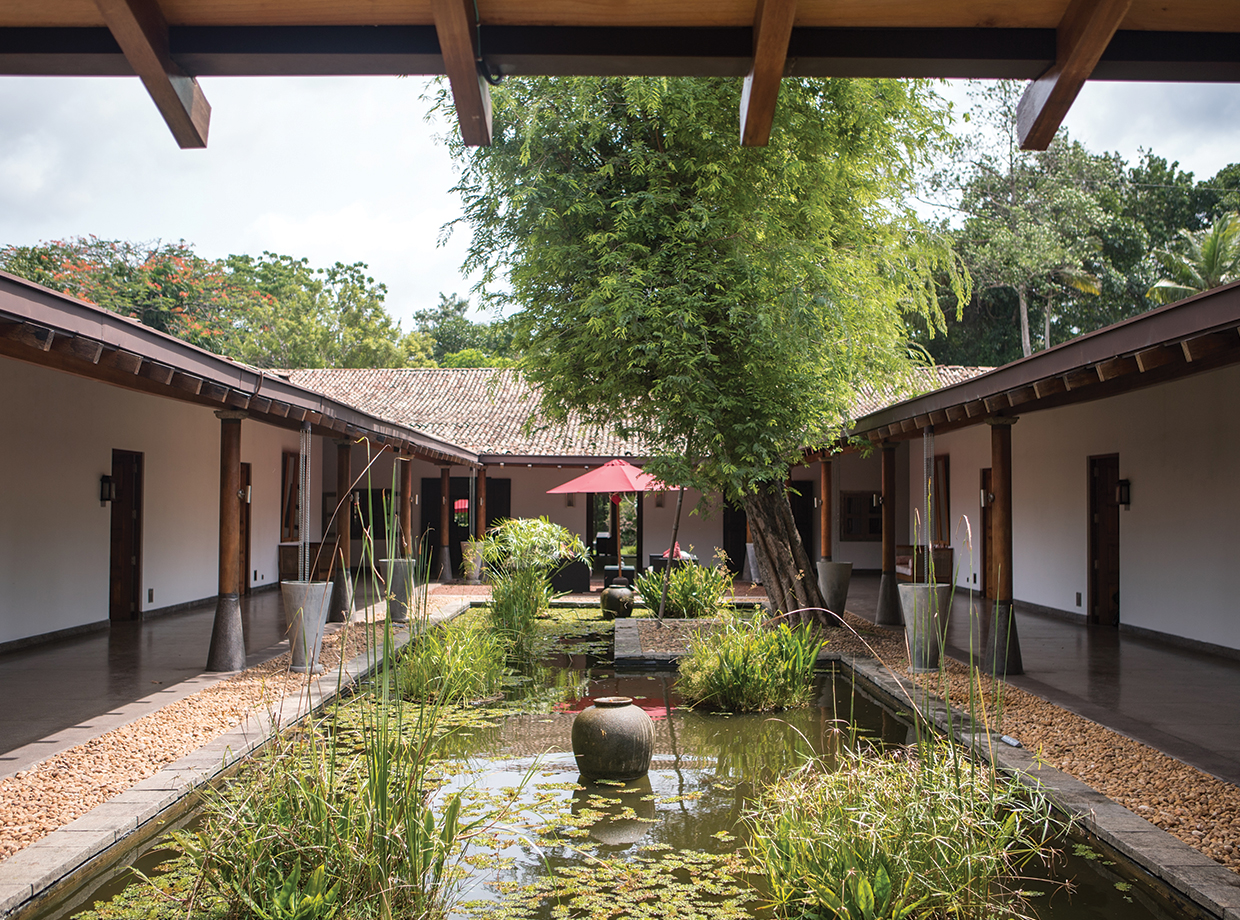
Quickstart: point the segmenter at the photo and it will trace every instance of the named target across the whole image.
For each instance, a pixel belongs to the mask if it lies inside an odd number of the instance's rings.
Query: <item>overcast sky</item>
[[[202,86],[213,108],[208,150],[180,151],[139,81],[132,78],[22,78],[0,77],[0,245],[92,234],[109,239],[189,241],[203,257],[270,251],[308,258],[316,266],[363,260],[389,289],[388,308],[407,325],[413,311],[436,303],[439,292],[465,294],[470,284],[459,271],[467,239],[463,229],[444,247],[436,246],[442,224],[460,214],[446,147],[434,139],[445,127],[424,121],[426,81],[413,78],[203,79]],[[1121,84],[1090,83],[1086,86],[1065,123],[1070,133],[1095,151],[1114,150],[1132,160],[1144,146],[1204,178],[1240,158],[1240,86]],[[959,86],[948,94],[967,102]]]

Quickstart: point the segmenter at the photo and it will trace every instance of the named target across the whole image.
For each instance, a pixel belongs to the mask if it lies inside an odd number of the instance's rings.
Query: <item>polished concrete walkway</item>
[[[0,765],[1,776],[130,721],[214,683],[219,677],[204,672],[216,604],[212,602],[143,621],[113,624],[109,629],[0,654]],[[243,629],[249,666],[275,656],[288,649],[279,590],[267,590],[242,598]]]
[[[1240,660],[1193,651],[1105,627],[1093,627],[1042,614],[1017,611],[1016,618],[1025,674],[1010,678],[1012,684],[1164,752],[1229,782],[1240,783]],[[949,654],[960,660],[968,660],[970,644],[970,597],[962,588],[954,597],[947,638]],[[847,610],[873,621],[877,602],[879,576],[856,576],[852,582]],[[982,618],[975,612],[972,648],[980,648],[976,625]],[[979,598],[971,600],[975,611],[984,609]]]

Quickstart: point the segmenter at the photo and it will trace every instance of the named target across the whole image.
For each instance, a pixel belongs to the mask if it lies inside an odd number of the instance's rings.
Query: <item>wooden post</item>
[[[477,504],[475,522],[475,537],[480,540],[486,537],[487,525],[486,480],[486,466],[480,466],[477,476],[476,497]]]
[[[337,454],[337,473],[336,482],[337,504],[336,523],[337,533],[334,562],[333,595],[328,620],[334,622],[346,622],[351,618],[353,610],[353,585],[351,577],[351,549],[352,495],[353,481],[351,473],[351,455],[353,444],[350,439],[336,440]]]
[[[821,559],[825,561],[832,561],[832,506],[833,496],[832,473],[832,461],[828,458],[824,458],[820,463],[820,537]]]
[[[995,417],[986,420],[991,428],[992,456],[992,552],[996,570],[995,618],[987,647],[987,667],[996,675],[1018,675],[1024,672],[1013,606],[1013,554],[1011,440],[1011,430],[1018,418],[1012,417]]]
[[[444,466],[441,470],[441,501],[439,535],[438,579],[442,582],[449,582],[453,580],[450,549],[450,529],[452,513],[451,484],[450,467]]]
[[[219,499],[219,534],[218,599],[206,667],[207,671],[238,671],[245,667],[245,650],[239,592],[240,581],[241,467],[240,455],[241,437],[241,421],[248,416],[245,411],[219,410],[214,413],[221,421]]]
[[[400,532],[401,552],[404,558],[412,558],[414,554],[411,513],[413,481],[412,474],[412,460],[407,458],[398,459],[400,466],[400,501],[398,511],[398,520]]]
[[[902,626],[904,622],[895,568],[896,543],[895,539],[896,473],[895,445],[884,442],[881,452],[882,468],[882,570],[875,624],[886,626]]]
[[[611,536],[614,543],[617,565],[616,579],[623,579],[623,570],[621,550],[620,525],[620,505],[612,500],[612,495],[607,498],[611,502],[610,511],[610,520]]]

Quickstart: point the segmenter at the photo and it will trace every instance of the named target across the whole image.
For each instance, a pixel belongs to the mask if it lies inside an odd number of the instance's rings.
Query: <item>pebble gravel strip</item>
[[[311,678],[288,671],[292,656],[288,652],[248,669],[125,726],[113,730],[0,781],[0,918],[77,871],[82,865],[268,740],[272,733],[285,728],[325,702],[372,667],[374,639],[372,629],[357,621],[324,638],[320,660],[326,670]],[[445,597],[431,601],[430,621],[448,620],[466,607],[457,598]],[[408,631],[395,634],[407,642]],[[342,654],[348,663],[340,669]]]

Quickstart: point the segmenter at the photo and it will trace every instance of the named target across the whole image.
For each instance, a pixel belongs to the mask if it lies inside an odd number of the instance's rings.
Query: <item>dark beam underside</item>
[[[247,76],[443,74],[443,64],[434,26],[170,27],[170,57],[192,76]],[[1055,58],[1056,34],[1054,29],[797,28],[791,34],[786,71],[789,76],[1036,78]],[[640,28],[483,26],[480,47],[493,72],[515,75],[680,75],[744,77],[752,64],[751,28]],[[1118,31],[1091,75],[1094,80],[1181,82],[1240,82],[1240,34]],[[0,75],[132,75],[132,71],[107,28],[0,28]]]

